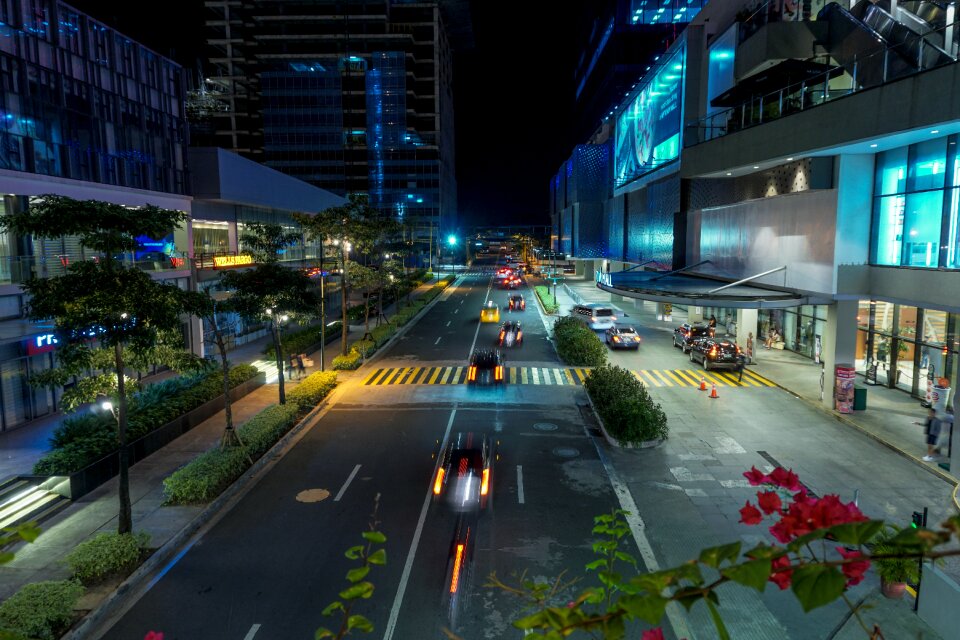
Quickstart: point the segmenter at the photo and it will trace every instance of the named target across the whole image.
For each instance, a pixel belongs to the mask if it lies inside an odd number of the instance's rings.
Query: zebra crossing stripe
[[[717,371],[712,371],[708,372],[705,372],[705,374],[709,380],[720,386],[734,386],[727,380]]]
[[[763,385],[757,381],[752,379],[751,378],[746,370],[744,370],[744,374],[742,378],[742,386],[762,387]]]
[[[521,371],[521,384],[529,384],[528,376],[528,372],[527,368],[522,368]]]
[[[745,369],[743,374],[748,375],[752,378],[757,380],[763,385],[770,387],[777,387],[774,383],[764,377],[749,370]]]
[[[379,375],[382,371],[382,369],[377,369],[364,380],[363,385],[370,385],[375,377]]]
[[[515,384],[519,381],[518,374],[518,367],[509,367],[509,382]]]
[[[418,368],[414,368],[410,367],[398,380],[398,384],[404,384],[411,380],[413,375],[418,371]]]
[[[382,385],[387,377],[389,376],[394,369],[390,368],[386,368],[388,369],[384,369],[384,373],[373,383],[376,385]]]
[[[536,385],[540,385],[539,370],[535,367],[531,369],[532,384]]]
[[[639,371],[644,375],[646,379],[645,381],[649,381],[648,386],[651,384],[657,387],[661,387],[663,386],[658,379],[653,376],[650,371],[646,370]]]
[[[575,384],[572,376],[569,369],[563,369],[562,371],[565,379],[565,383],[570,385],[574,385]]]
[[[650,386],[648,382],[640,375],[640,372],[636,371],[630,371],[633,375],[639,382],[645,386]]]
[[[431,385],[435,383],[443,370],[444,369],[440,367],[436,367],[432,369],[433,373],[430,376],[426,383]]]
[[[410,384],[418,384],[429,375],[430,368],[424,368],[418,368],[415,374],[409,381]]]
[[[680,386],[685,386],[685,382],[681,378],[677,377],[673,371],[669,370],[665,370],[664,373],[668,376]]]
[[[699,387],[699,380],[695,372],[686,370],[674,370],[674,372],[677,376],[686,381],[694,386]]]
[[[451,384],[461,384],[464,380],[467,368],[463,367],[457,367],[452,378]]]

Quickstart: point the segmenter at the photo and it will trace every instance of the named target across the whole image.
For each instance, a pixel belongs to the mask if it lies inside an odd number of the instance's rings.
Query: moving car
[[[603,330],[615,327],[617,318],[612,307],[601,303],[587,303],[574,306],[571,314],[584,322],[592,329],[597,330]]]
[[[502,286],[507,289],[515,289],[519,288],[522,282],[518,276],[514,275],[507,278],[502,281]]]
[[[727,369],[738,369],[741,361],[741,350],[735,343],[725,339],[707,338],[701,338],[694,341],[689,348],[689,361],[702,364],[705,370],[726,368]]]
[[[514,293],[509,296],[508,301],[508,310],[513,311],[525,311],[525,300],[522,294],[518,293]]]
[[[705,324],[699,323],[692,324],[688,323],[684,323],[675,329],[673,336],[673,346],[681,348],[684,354],[688,352],[692,343],[699,338],[712,338],[714,335],[714,329]]]
[[[488,349],[477,349],[471,356],[466,378],[467,384],[500,384],[504,382],[504,368],[502,355],[498,350]]]
[[[433,483],[433,495],[435,500],[445,502],[455,511],[477,511],[486,509],[490,502],[492,485],[492,468],[495,455],[493,444],[488,434],[469,432],[458,432],[451,435],[451,439],[443,455]]]
[[[500,322],[500,310],[498,305],[491,300],[487,302],[485,306],[481,309],[480,320],[482,322]]]
[[[518,346],[522,343],[523,332],[519,321],[505,321],[501,327],[499,332],[498,341],[499,345],[507,347]]]
[[[635,329],[631,326],[621,326],[619,327],[613,327],[605,331],[605,340],[607,345],[612,349],[639,349],[641,342],[641,338]]]

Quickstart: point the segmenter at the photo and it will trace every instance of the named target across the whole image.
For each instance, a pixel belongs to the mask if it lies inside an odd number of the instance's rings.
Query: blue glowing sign
[[[677,158],[680,150],[680,129],[685,61],[684,51],[682,48],[663,63],[629,105],[619,114],[616,129],[615,172],[615,185],[620,186]]]

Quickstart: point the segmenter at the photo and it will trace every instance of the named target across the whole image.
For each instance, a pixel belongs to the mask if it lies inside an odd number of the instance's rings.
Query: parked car
[[[601,303],[585,303],[574,306],[572,312],[572,316],[577,317],[593,330],[603,330],[615,327],[617,318],[612,307]]]
[[[684,323],[675,329],[673,336],[673,346],[681,348],[684,354],[688,352],[693,341],[700,338],[714,337],[714,329],[705,324],[699,323],[692,324],[688,323]]]
[[[693,341],[689,348],[690,362],[701,363],[705,370],[718,369],[736,369],[740,367],[741,349],[733,342],[725,339],[707,338],[700,338]]]
[[[633,326],[616,326],[605,330],[605,340],[607,345],[612,349],[631,349],[638,350],[641,343],[641,338]]]

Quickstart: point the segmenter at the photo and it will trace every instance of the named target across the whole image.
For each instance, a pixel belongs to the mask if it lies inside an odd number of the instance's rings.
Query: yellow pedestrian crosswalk
[[[776,384],[749,369],[745,369],[741,380],[737,372],[672,369],[674,370],[640,370],[631,372],[640,382],[649,387],[699,387],[702,380],[708,386],[715,385],[719,387],[775,387]],[[367,375],[362,384],[366,386],[405,385],[465,385],[468,367],[449,367],[410,367],[380,368]],[[570,386],[581,386],[589,374],[590,368],[524,367],[505,367],[504,377],[507,384]]]

